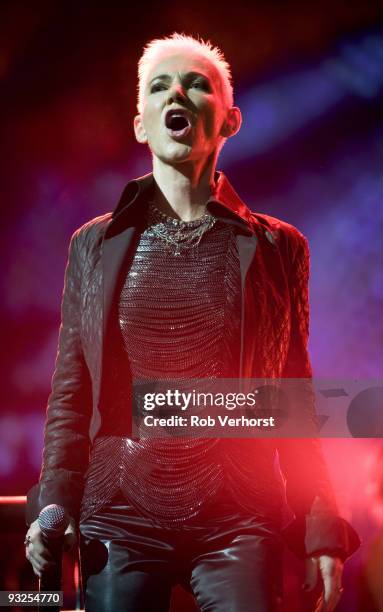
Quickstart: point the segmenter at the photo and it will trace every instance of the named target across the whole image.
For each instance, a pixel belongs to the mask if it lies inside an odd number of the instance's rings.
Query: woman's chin
[[[162,151],[161,153],[156,155],[163,163],[171,164],[174,163],[174,164],[179,163],[190,160],[192,155],[192,147],[184,143],[175,143],[166,148],[166,151]]]

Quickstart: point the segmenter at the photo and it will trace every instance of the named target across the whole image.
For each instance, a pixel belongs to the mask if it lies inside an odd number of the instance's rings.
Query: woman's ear
[[[136,140],[140,143],[145,144],[148,142],[146,133],[144,128],[142,119],[142,115],[139,114],[134,117],[134,129]]]
[[[221,135],[226,138],[236,135],[240,129],[242,122],[242,117],[240,109],[237,107],[232,107],[227,111],[227,115],[222,127],[221,131]]]

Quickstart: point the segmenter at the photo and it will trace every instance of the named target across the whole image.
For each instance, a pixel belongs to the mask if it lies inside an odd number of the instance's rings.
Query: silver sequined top
[[[121,292],[118,311],[120,327],[133,378],[234,378],[238,376],[241,290],[240,269],[234,230],[231,225],[219,220],[203,234],[198,246],[183,250],[176,256],[156,231],[155,222],[147,216],[147,225],[141,235]],[[242,498],[251,494],[248,483],[243,479],[250,467],[244,463],[243,457],[232,444],[230,457],[225,448],[231,440],[199,438],[130,439],[106,436],[96,439],[91,456],[83,502],[81,521],[120,491],[141,513],[166,526],[180,524],[198,514],[229,481],[242,489]],[[161,222],[173,229],[177,222],[173,218],[162,215]],[[192,221],[183,224],[183,229],[193,231],[198,222]],[[241,441],[243,449],[247,442]]]

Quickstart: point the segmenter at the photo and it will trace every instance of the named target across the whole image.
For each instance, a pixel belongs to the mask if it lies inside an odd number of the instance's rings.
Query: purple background
[[[132,126],[136,100],[136,65],[145,41],[175,31],[197,33],[222,47],[233,69],[236,100],[245,117],[241,133],[226,144],[218,164],[251,209],[277,216],[297,226],[308,238],[311,250],[311,326],[310,349],[315,376],[382,378],[383,304],[383,172],[383,6],[369,0],[355,3],[328,0],[310,5],[304,2],[271,3],[256,2],[251,9],[236,2],[228,13],[219,5],[166,2],[159,8],[126,7],[117,3],[6,2],[0,7],[1,38],[0,55],[2,142],[2,165],[1,313],[2,319],[0,446],[1,494],[23,494],[36,481],[40,469],[43,421],[56,350],[62,285],[69,238],[74,229],[92,217],[114,209],[125,182],[150,170],[150,158],[146,150],[135,142]],[[353,520],[369,541],[381,522],[370,513],[371,466],[380,441],[356,440],[333,440],[324,443],[343,516]],[[356,604],[353,597],[342,609],[352,610]]]

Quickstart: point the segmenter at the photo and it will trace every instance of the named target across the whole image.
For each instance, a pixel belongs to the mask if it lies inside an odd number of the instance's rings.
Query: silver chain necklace
[[[182,251],[194,248],[198,245],[206,231],[213,227],[217,218],[207,213],[195,220],[189,221],[184,221],[173,218],[167,215],[157,208],[152,200],[150,200],[147,213],[147,224],[153,234],[167,243],[168,248],[167,250],[176,256],[180,256]]]

